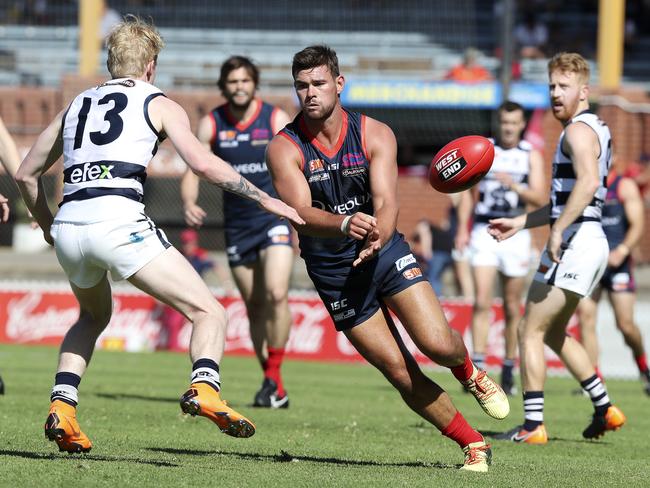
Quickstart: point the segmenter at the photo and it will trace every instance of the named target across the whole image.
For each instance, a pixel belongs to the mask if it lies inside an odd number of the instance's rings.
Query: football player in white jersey
[[[225,311],[187,260],[167,242],[165,236],[144,213],[142,190],[146,167],[163,136],[169,137],[178,153],[198,175],[225,189],[255,201],[264,209],[295,222],[303,223],[295,210],[252,185],[224,161],[211,154],[193,135],[187,115],[178,104],[168,99],[153,85],[158,55],[164,44],[156,28],[132,15],[113,30],[107,41],[110,81],[81,93],[41,134],[18,170],[16,178],[24,199],[41,227],[48,242],[54,244],[59,261],[66,272],[80,307],[80,317],[63,339],[45,434],[66,452],[87,452],[93,446],[76,421],[77,388],[91,358],[97,338],[109,322],[112,308],[111,290],[107,276],[109,269],[114,280],[124,279],[185,315],[193,324],[189,353],[193,364],[190,389],[181,397],[182,412],[208,417],[222,432],[235,437],[249,437],[256,431],[253,423],[227,406],[220,398],[219,362],[223,353],[226,324]],[[41,175],[64,153],[64,199],[55,218],[49,209],[41,182]]]
[[[499,124],[498,136],[495,142],[495,158],[489,173],[477,186],[461,194],[461,202],[458,208],[459,222],[456,240],[456,249],[463,249],[469,245],[471,266],[476,290],[471,327],[473,347],[472,361],[484,368],[490,321],[490,315],[494,292],[494,282],[497,274],[501,280],[503,291],[503,304],[505,319],[505,355],[502,368],[501,385],[507,395],[513,394],[513,369],[517,351],[517,327],[520,317],[521,298],[531,260],[531,238],[528,230],[524,230],[504,242],[497,242],[486,232],[489,220],[501,217],[513,217],[542,206],[548,201],[542,157],[522,136],[526,124],[523,106],[511,101],[506,101],[497,109]],[[471,237],[468,228],[470,218],[472,222]]]
[[[590,294],[606,268],[609,249],[601,223],[602,207],[606,193],[606,179],[611,157],[611,135],[605,123],[589,110],[589,64],[578,53],[558,53],[548,63],[550,101],[553,114],[564,126],[554,157],[550,204],[536,211],[513,218],[498,218],[490,222],[489,233],[499,241],[509,238],[521,229],[550,224],[550,235],[527,298],[525,314],[518,328],[525,423],[497,437],[517,442],[544,444],[548,442],[543,416],[546,367],[544,344],[548,345],[561,359],[589,396],[594,407],[593,419],[583,432],[583,438],[594,439],[601,437],[606,431],[617,430],[625,423],[625,415],[611,403],[606,388],[597,375],[584,347],[575,339],[566,334],[566,327],[581,298]]]
[[[14,176],[20,164],[20,158],[14,142],[4,124],[0,118],[0,162],[9,176]],[[8,198],[0,193],[0,222],[4,223],[8,221],[10,211]],[[0,376],[0,395],[5,394],[5,384]]]

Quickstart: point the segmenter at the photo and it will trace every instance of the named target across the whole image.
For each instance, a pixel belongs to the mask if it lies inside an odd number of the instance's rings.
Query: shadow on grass
[[[548,437],[549,442],[584,443],[588,444],[597,445],[603,445],[605,446],[610,444],[609,442],[601,440],[593,441],[594,440],[572,438]],[[494,439],[494,436],[505,433],[501,431],[480,430],[479,428],[479,432],[486,437],[488,437],[495,441],[512,442],[505,439]]]
[[[304,461],[309,462],[340,465],[359,466],[398,467],[425,468],[452,469],[456,469],[463,465],[457,464],[447,464],[439,462],[433,462],[429,463],[420,461],[396,463],[372,461],[343,459],[327,457],[293,455],[283,450],[279,454],[269,455],[265,454],[234,452],[201,450],[168,448],[145,448],[151,451],[179,455],[204,456],[216,455],[259,461],[283,463]]]
[[[72,462],[83,461],[116,462],[122,462],[138,464],[151,465],[159,467],[177,467],[180,465],[169,462],[117,456],[108,456],[89,454],[74,454],[66,455],[62,453],[51,453],[49,454],[37,452],[10,450],[0,449],[0,456],[16,457],[28,459],[55,460],[74,461]]]
[[[160,397],[140,395],[136,394],[118,393],[94,393],[94,396],[101,398],[115,400],[140,400],[153,402],[168,403],[179,403],[180,397],[181,396],[172,398],[168,397]]]

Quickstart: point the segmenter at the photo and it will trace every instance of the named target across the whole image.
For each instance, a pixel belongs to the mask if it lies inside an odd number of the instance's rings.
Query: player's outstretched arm
[[[346,235],[358,240],[364,239],[376,226],[376,219],[372,216],[359,212],[351,216],[347,216],[323,209],[312,207],[311,191],[301,168],[304,163],[300,153],[293,143],[281,135],[274,137],[267,147],[266,160],[272,178],[273,184],[281,199],[296,209],[304,220],[304,224],[295,226],[300,233],[317,237],[339,237]]]
[[[42,175],[60,158],[63,149],[62,128],[63,110],[55,118],[47,128],[42,132],[16,172],[15,179],[22,196],[29,210],[43,231],[46,241],[51,244],[53,243],[50,233],[50,228],[53,220],[53,216],[48,204],[42,181]]]
[[[260,207],[269,212],[288,219],[295,223],[302,224],[303,220],[292,207],[277,199],[271,197],[236,172],[230,165],[207,150],[196,138],[192,133],[187,115],[180,105],[164,97],[156,97],[149,105],[149,115],[155,127],[167,134],[181,157],[197,175],[228,191],[257,202]]]

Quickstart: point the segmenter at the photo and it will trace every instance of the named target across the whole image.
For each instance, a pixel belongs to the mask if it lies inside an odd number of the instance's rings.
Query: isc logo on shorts
[[[395,264],[398,272],[402,270],[407,266],[411,264],[416,262],[416,260],[412,253],[402,257],[395,261]]]

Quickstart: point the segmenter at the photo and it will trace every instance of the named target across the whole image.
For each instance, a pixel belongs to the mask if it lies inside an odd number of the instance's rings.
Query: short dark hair
[[[221,65],[220,76],[217,85],[223,91],[225,88],[228,75],[233,71],[240,68],[245,68],[257,88],[259,81],[259,70],[255,64],[248,58],[243,56],[231,56]]]
[[[498,108],[498,112],[511,112],[520,111],[523,113],[525,113],[523,106],[516,102],[508,100],[505,100]]]
[[[292,73],[294,80],[299,72],[304,70],[311,69],[321,66],[327,66],[334,78],[340,75],[337,53],[327,45],[313,45],[306,48],[295,54],[293,58],[292,69]]]

